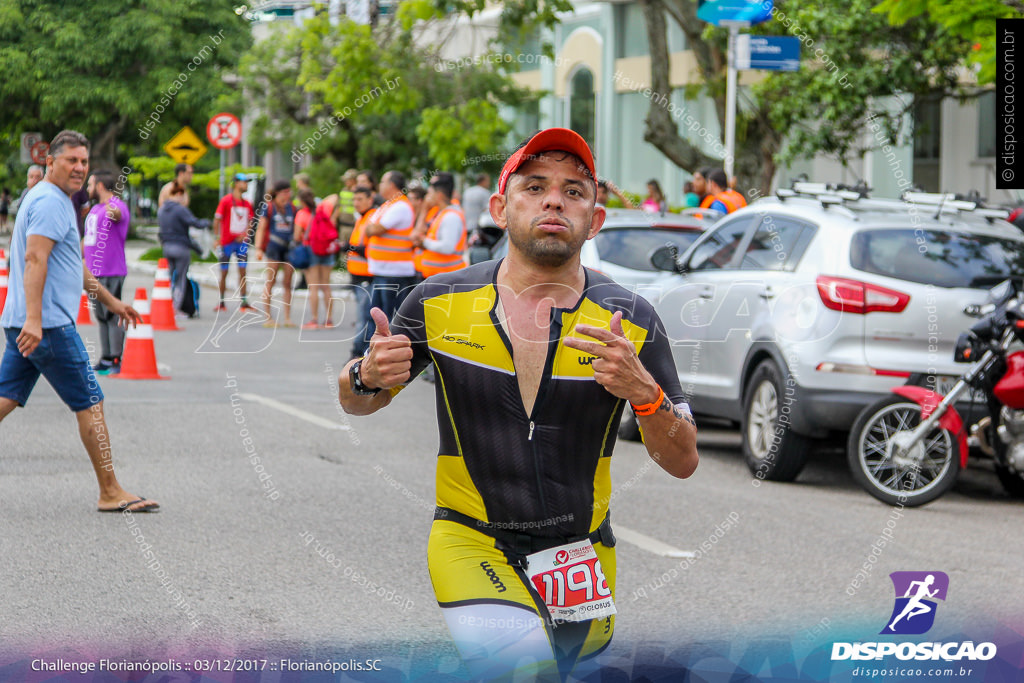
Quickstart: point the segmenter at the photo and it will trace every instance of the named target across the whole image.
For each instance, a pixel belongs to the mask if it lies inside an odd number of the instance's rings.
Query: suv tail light
[[[856,280],[831,276],[818,276],[816,282],[820,297],[827,308],[842,312],[861,314],[873,312],[883,312],[900,313],[905,309],[911,299],[909,294]]]

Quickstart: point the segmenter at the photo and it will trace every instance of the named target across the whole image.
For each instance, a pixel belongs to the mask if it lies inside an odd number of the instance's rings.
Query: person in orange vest
[[[416,282],[412,235],[415,222],[415,212],[403,189],[406,185],[406,177],[400,172],[392,170],[385,173],[380,182],[379,192],[385,202],[368,221],[364,229],[368,239],[366,253],[371,278],[371,307],[379,307],[390,319]]]
[[[350,237],[347,254],[347,268],[351,278],[358,304],[358,317],[356,325],[361,332],[354,337],[351,356],[357,358],[365,355],[368,345],[368,340],[364,334],[370,320],[371,276],[366,255],[367,239],[365,227],[374,213],[374,190],[368,186],[357,186],[353,192],[353,206],[358,217]]]
[[[729,189],[727,177],[723,169],[715,168],[707,178],[707,182],[709,193],[701,203],[701,208],[709,208],[726,214],[731,213],[748,205],[745,199],[737,190]]]
[[[467,236],[467,226],[463,209],[451,202],[455,184],[453,174],[441,171],[431,179],[428,192],[424,202],[424,208],[428,210],[437,209],[424,232],[416,231],[413,236],[415,245],[423,248],[417,259],[417,269],[424,279],[438,273],[456,271],[466,266],[463,256],[466,248]]]

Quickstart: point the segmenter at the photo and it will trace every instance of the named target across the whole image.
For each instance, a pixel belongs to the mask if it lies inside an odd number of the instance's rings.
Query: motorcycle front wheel
[[[854,478],[867,492],[884,503],[909,507],[921,506],[938,498],[952,487],[960,467],[960,450],[956,434],[937,426],[919,442],[901,454],[897,446],[905,446],[909,441],[911,432],[921,421],[921,406],[898,395],[890,395],[868,406],[859,415],[849,436],[847,452],[849,465]]]

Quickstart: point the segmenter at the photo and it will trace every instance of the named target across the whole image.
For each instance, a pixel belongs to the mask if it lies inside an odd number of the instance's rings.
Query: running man
[[[18,406],[24,406],[41,374],[76,415],[80,436],[94,468],[99,485],[98,511],[117,512],[127,508],[134,512],[151,512],[160,508],[157,503],[125,491],[114,474],[109,435],[103,409],[103,394],[75,325],[82,287],[125,325],[139,322],[139,313],[115,297],[98,282],[83,262],[75,213],[70,196],[82,188],[88,171],[89,141],[79,132],[64,130],[50,142],[46,178],[27,194],[17,217],[11,247],[9,294],[0,322],[6,337],[6,348],[0,364],[0,422]]]
[[[889,631],[894,631],[895,624],[905,617],[907,621],[916,616],[930,612],[934,608],[921,601],[925,598],[933,597],[939,592],[939,588],[929,592],[929,587],[935,583],[935,576],[930,573],[923,581],[914,581],[909,584],[906,594],[902,597],[910,598],[904,608],[888,627]]]
[[[390,324],[379,308],[371,311],[376,328],[366,357],[348,362],[339,379],[339,399],[347,412],[365,416],[384,408],[429,362],[435,365],[440,442],[437,463],[437,507],[428,545],[428,564],[435,593],[456,645],[475,679],[517,674],[563,680],[579,661],[597,654],[609,643],[614,625],[615,552],[608,507],[611,494],[610,461],[621,411],[629,401],[638,417],[650,457],[674,477],[687,478],[697,468],[696,429],[685,403],[663,326],[652,307],[603,275],[580,266],[580,249],[601,228],[606,212],[597,206],[593,156],[585,141],[573,131],[555,128],[536,133],[507,160],[488,208],[497,225],[509,233],[508,257],[435,276],[416,286]]]
[[[221,236],[221,247],[219,289],[220,303],[214,308],[216,312],[226,311],[225,296],[227,278],[232,256],[235,258],[239,276],[239,290],[241,297],[240,311],[246,312],[253,309],[247,301],[246,271],[248,248],[252,238],[254,213],[252,204],[243,196],[248,186],[248,178],[243,174],[236,174],[233,181],[232,192],[221,199],[216,211],[213,227],[215,234],[219,229]]]

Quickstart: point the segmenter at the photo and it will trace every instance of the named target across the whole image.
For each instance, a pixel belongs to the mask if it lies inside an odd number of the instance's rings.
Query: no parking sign
[[[213,146],[219,149],[228,149],[240,144],[242,133],[242,128],[240,120],[232,114],[224,112],[213,116],[208,123],[207,130],[208,139]]]

